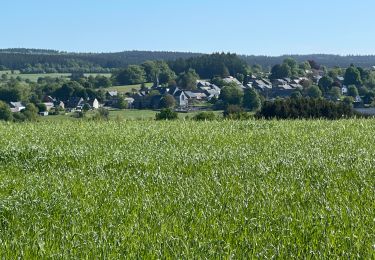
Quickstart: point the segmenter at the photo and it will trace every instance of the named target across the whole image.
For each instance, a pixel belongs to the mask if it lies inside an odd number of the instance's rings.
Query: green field
[[[135,85],[131,85],[117,86],[113,86],[105,89],[108,91],[116,91],[124,93],[131,92],[132,92],[133,89],[139,90],[141,88],[141,84],[137,84]],[[152,87],[153,83],[146,83],[146,87]]]
[[[18,71],[14,71],[16,72],[13,74],[11,74],[11,71],[0,71],[0,76],[3,74],[8,74],[9,77],[21,77],[21,79],[26,80],[28,79],[29,80],[33,82],[37,82],[38,79],[42,77],[61,78],[69,78],[71,75],[71,73],[50,73],[30,74],[22,74]],[[87,77],[91,75],[92,76],[102,75],[103,76],[109,77],[112,75],[109,73],[85,73],[84,75]]]
[[[49,123],[0,124],[0,259],[24,258],[109,259],[137,258],[142,259],[172,258],[183,259],[257,258],[302,259],[373,259],[375,246],[375,120],[309,121],[253,121],[194,122],[190,121],[162,122],[149,121],[95,122],[82,121]]]
[[[109,120],[117,120],[115,121],[122,120],[155,120],[155,116],[158,111],[152,110],[145,110],[128,109],[124,110],[109,110]],[[52,122],[67,121],[75,121],[79,119],[72,117],[73,113],[67,113],[55,116],[57,115],[52,115],[44,117],[39,117],[40,121],[48,121]],[[199,111],[198,112],[178,113],[179,119],[190,119],[194,117]],[[95,111],[90,111],[86,113],[86,119],[90,119],[95,113]],[[212,111],[218,116],[216,117],[221,118],[223,111]]]

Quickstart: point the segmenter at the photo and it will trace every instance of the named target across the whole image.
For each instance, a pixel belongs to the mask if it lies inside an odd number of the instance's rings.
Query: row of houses
[[[204,102],[212,100],[214,98],[218,99],[222,90],[217,86],[207,81],[199,80],[197,82],[197,86],[195,90],[183,90],[176,86],[170,87],[153,86],[151,89],[145,89],[140,91],[132,96],[133,100],[133,107],[136,108],[148,108],[146,107],[156,108],[158,107],[161,99],[166,95],[172,95],[176,102],[176,106],[180,108],[186,108],[190,106],[194,106],[198,102]]]
[[[85,105],[90,109],[98,109],[100,106],[100,104],[96,98],[94,99],[86,99],[79,97],[73,97],[69,99],[69,100],[65,102],[59,101],[54,98],[51,96],[46,96],[43,100],[42,104],[44,104],[46,108],[46,111],[44,111],[40,112],[41,115],[46,116],[53,109],[58,108],[62,109],[66,109],[70,111],[81,111]],[[26,109],[26,107],[22,102],[16,101],[18,102],[11,102],[9,103],[11,111],[14,113],[20,112],[25,109]]]

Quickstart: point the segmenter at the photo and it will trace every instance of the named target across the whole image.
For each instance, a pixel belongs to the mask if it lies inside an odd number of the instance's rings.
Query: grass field
[[[124,93],[131,92],[132,92],[133,89],[139,90],[141,88],[141,84],[137,84],[135,85],[128,85],[120,86],[116,86],[110,87],[105,89],[108,91],[116,91]],[[152,87],[153,83],[146,83],[147,88],[148,87]]]
[[[24,80],[28,79],[29,80],[33,82],[37,82],[38,79],[42,77],[61,78],[69,78],[71,75],[71,73],[54,73],[34,74],[22,74],[17,71],[16,70],[14,74],[11,74],[11,71],[0,71],[0,76],[3,74],[8,74],[9,77],[20,77]],[[95,76],[100,75],[108,77],[112,76],[111,75],[110,73],[85,73],[84,75],[87,77],[91,75],[95,77]]]
[[[155,120],[155,116],[158,111],[152,110],[138,110],[127,109],[125,110],[109,110],[109,119],[118,121],[119,120]],[[52,115],[44,117],[39,117],[40,121],[44,122],[45,121],[49,122],[70,121],[76,121],[76,118],[72,117],[72,113],[67,113],[64,115]],[[190,112],[188,113],[178,113],[179,119],[190,119],[200,112]],[[87,119],[91,118],[94,115],[95,111],[89,111],[86,115]],[[213,111],[217,116],[218,118],[222,117],[222,111]]]
[[[340,121],[250,121],[193,122],[189,121],[163,122],[146,121],[72,122],[21,124],[0,124],[0,237],[0,259],[37,258],[95,259],[99,258],[120,259],[125,257],[146,259],[167,258],[197,259],[222,258],[339,259],[373,259],[375,246],[375,137],[375,120],[344,120]]]

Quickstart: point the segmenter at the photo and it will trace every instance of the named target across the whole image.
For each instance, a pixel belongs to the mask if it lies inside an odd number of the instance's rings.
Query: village
[[[119,109],[119,103],[126,104],[120,107],[122,109],[162,109],[161,100],[168,95],[174,99],[167,107],[171,107],[180,112],[212,110],[216,107],[212,106],[221,98],[221,91],[223,86],[220,87],[212,83],[208,80],[197,80],[195,89],[189,90],[184,90],[176,86],[161,86],[157,81],[150,87],[142,87],[139,90],[130,92],[122,92],[114,90],[106,91],[105,98],[101,103],[97,98],[91,99],[78,96],[74,96],[66,100],[59,100],[58,98],[48,95],[43,98],[43,103],[44,107],[39,111],[39,116],[55,115],[58,111],[63,112],[78,112],[102,108],[109,109]],[[277,98],[287,98],[293,96],[293,93],[302,93],[306,87],[306,81],[318,85],[321,78],[325,75],[319,71],[310,78],[304,77],[280,78],[271,80],[265,77],[247,76],[247,82],[241,82],[234,77],[230,76],[221,79],[224,86],[236,86],[243,91],[250,89],[256,90],[265,100],[273,100]],[[348,93],[348,88],[344,83],[344,77],[338,75],[335,80],[335,84],[340,87],[340,96],[345,97]],[[9,103],[12,112],[19,112],[25,109],[25,104],[19,101],[13,101]],[[361,96],[357,95],[353,100],[355,107],[364,107]],[[341,98],[326,94],[323,98],[336,101]]]

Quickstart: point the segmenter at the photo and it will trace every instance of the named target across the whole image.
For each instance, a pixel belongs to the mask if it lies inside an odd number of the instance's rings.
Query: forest
[[[148,60],[161,60],[168,61],[178,72],[187,66],[180,61],[187,60],[189,66],[193,68],[197,61],[193,58],[202,57],[203,60],[205,55],[201,53],[179,52],[153,51],[130,51],[107,53],[74,53],[51,50],[14,48],[12,49],[0,49],[0,69],[4,69],[19,70],[23,73],[72,73],[76,72],[91,73],[105,73],[117,68],[122,68],[132,64],[140,64]],[[308,60],[312,60],[321,65],[330,68],[337,66],[340,67],[347,67],[353,64],[360,67],[369,68],[375,65],[375,55],[361,56],[351,55],[347,56],[316,54],[314,55],[286,55],[275,57],[269,56],[239,55],[242,61],[251,66],[256,65],[260,66],[266,70],[270,70],[274,65],[282,63],[286,58],[293,58],[298,62],[302,62]],[[205,73],[199,73],[200,67],[212,65],[208,62],[204,62],[195,68],[200,75]],[[230,66],[229,69],[230,74],[232,74]],[[214,68],[217,70],[223,69],[221,68]]]

